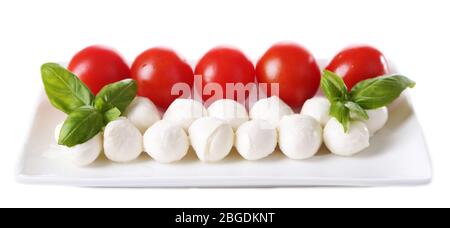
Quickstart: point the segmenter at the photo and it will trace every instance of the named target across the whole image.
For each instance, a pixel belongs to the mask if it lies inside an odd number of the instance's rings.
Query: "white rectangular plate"
[[[57,149],[53,134],[55,126],[64,120],[64,114],[52,107],[43,92],[40,97],[28,138],[24,147],[17,170],[17,180],[24,183],[53,184],[99,187],[266,187],[301,186],[372,186],[395,185],[418,185],[430,183],[432,175],[431,163],[421,127],[415,115],[409,96],[405,93],[389,107],[389,120],[385,127],[371,139],[369,148],[353,157],[340,157],[332,155],[323,147],[317,156],[311,159],[302,161],[290,160],[278,151],[265,159],[257,161],[245,161],[235,150],[224,161],[209,164],[200,162],[193,151],[189,151],[188,156],[180,162],[171,164],[159,164],[143,153],[138,160],[125,164],[113,163],[102,157],[92,165],[86,168],[75,167],[67,161],[66,155]]]
[[[387,125],[372,138],[370,147],[354,157],[340,157],[329,154],[323,147],[318,155],[311,159],[303,161],[291,160],[284,156],[278,151],[266,159],[251,162],[243,160],[235,150],[223,162],[208,164],[198,161],[193,150],[183,161],[172,164],[159,164],[144,154],[136,161],[128,164],[120,164],[109,162],[104,157],[88,168],[76,167],[67,162],[65,155],[57,149],[53,139],[53,131],[56,125],[64,119],[64,115],[50,105],[45,96],[41,95],[32,126],[18,167],[17,178],[21,183],[58,184],[81,186],[110,187],[267,187],[296,186],[371,186],[394,185],[416,185],[429,183],[432,175],[430,161],[421,128],[414,113],[408,96],[404,95],[390,106],[390,116]]]

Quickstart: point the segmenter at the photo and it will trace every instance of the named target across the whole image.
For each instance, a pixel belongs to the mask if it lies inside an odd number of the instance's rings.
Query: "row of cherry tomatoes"
[[[319,87],[321,74],[318,64],[312,54],[302,46],[292,43],[279,43],[270,47],[255,65],[239,50],[227,47],[216,47],[207,52],[198,62],[193,70],[190,65],[171,49],[157,47],[146,50],[135,59],[130,68],[121,56],[115,51],[109,48],[101,46],[90,46],[77,53],[69,63],[68,69],[78,76],[95,94],[105,85],[130,77],[136,80],[138,84],[138,94],[149,98],[157,105],[162,108],[166,108],[178,97],[171,95],[172,86],[177,83],[182,82],[192,86],[194,79],[194,75],[202,75],[202,85],[213,82],[220,84],[224,92],[226,83],[252,83],[256,81],[262,83],[279,83],[279,97],[294,109],[300,108],[306,100],[315,95]],[[387,74],[388,68],[385,58],[381,52],[371,46],[353,46],[343,50],[336,55],[326,68],[342,76],[349,89],[358,82],[366,79]]]

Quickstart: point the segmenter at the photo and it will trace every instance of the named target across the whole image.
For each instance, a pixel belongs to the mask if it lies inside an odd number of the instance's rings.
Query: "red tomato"
[[[153,101],[156,105],[165,109],[176,99],[181,95],[172,95],[172,88],[177,83],[186,83],[191,89],[193,82],[193,72],[191,67],[172,50],[158,47],[159,48],[152,48],[145,51],[138,56],[133,63],[131,69],[131,77],[136,80],[138,84],[138,94],[148,98]]]
[[[290,43],[280,43],[273,46],[268,50],[266,52],[257,63],[256,70],[257,79],[259,83],[279,83],[279,97],[294,109],[299,109],[306,100],[314,96],[319,88],[321,73],[319,68],[314,58],[308,50],[296,44]],[[267,95],[276,95],[269,90]]]
[[[386,59],[380,51],[372,47],[368,46],[353,46],[343,50],[334,57],[326,69],[334,72],[342,77],[349,90],[356,84],[360,81],[371,78],[388,74],[389,71]]]
[[[240,51],[232,48],[224,47],[216,47],[205,54],[196,65],[195,71],[195,75],[202,75],[202,88],[204,89],[208,83],[217,83],[221,86],[222,93],[221,95],[215,94],[209,95],[203,94],[203,99],[210,102],[221,98],[232,98],[236,100],[240,98],[237,90],[228,92],[234,97],[227,96],[226,85],[228,83],[242,83],[244,86],[255,82],[255,70],[251,61]],[[242,99],[247,98],[249,94],[244,90],[245,94],[243,94]]]
[[[112,49],[101,46],[90,46],[77,53],[71,60],[67,69],[72,72],[80,78],[94,94],[97,94],[105,85],[119,81],[130,77],[130,71],[129,67],[120,55]]]

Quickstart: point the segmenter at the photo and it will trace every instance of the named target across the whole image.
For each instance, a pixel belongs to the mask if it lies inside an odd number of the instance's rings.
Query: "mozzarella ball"
[[[59,124],[55,127],[54,136],[54,138],[57,145],[59,141],[60,132],[64,123],[65,122],[63,122]]]
[[[209,116],[217,118],[222,120],[231,125],[232,129],[236,131],[239,127],[239,126],[245,122],[249,119],[247,111],[245,106],[233,100],[229,99],[222,99],[216,101],[209,106],[207,110]]]
[[[69,154],[71,162],[77,166],[85,166],[89,165],[95,161],[99,156],[103,150],[102,134],[98,132],[98,134],[86,142],[82,144],[77,145],[69,148],[60,144],[60,148]],[[63,123],[56,126],[55,133],[55,138],[57,144],[58,142],[59,136]]]
[[[269,98],[261,99],[254,104],[250,111],[250,118],[255,119],[266,120],[271,124],[277,127],[280,121],[283,116],[288,115],[294,114],[293,110],[284,102],[277,96],[273,96]]]
[[[334,154],[342,156],[351,156],[360,152],[370,146],[369,140],[370,136],[369,131],[364,123],[360,121],[352,121],[350,124],[349,131],[346,133],[341,123],[336,120],[335,118],[331,118],[325,126],[323,135],[325,144],[330,151]]]
[[[104,130],[104,151],[107,158],[115,162],[128,162],[137,159],[143,150],[143,138],[141,133],[128,119],[124,118],[120,118],[107,124]]]
[[[166,120],[171,121],[178,125],[182,127],[187,131],[192,123],[197,119],[202,117],[207,116],[207,111],[203,105],[203,104],[195,100],[191,99],[176,99],[169,107],[165,113],[163,119]]]
[[[230,152],[233,146],[234,142],[234,133],[230,125],[223,121],[213,117],[203,117],[194,121],[194,122],[189,129],[189,136],[191,144],[195,151],[198,157],[201,161],[210,162],[220,161],[227,156]]]
[[[147,98],[143,97],[136,97],[132,102],[127,108],[124,113],[124,116],[130,121],[143,133],[151,126],[156,122],[161,119],[160,114],[157,108],[152,101]]]
[[[243,157],[248,160],[256,160],[261,159],[268,156],[273,153],[276,147],[277,143],[277,131],[275,127],[266,121],[262,120],[252,120],[241,125],[236,132],[235,146],[237,150],[241,155]]]
[[[381,107],[381,108],[370,110],[366,110],[367,113],[369,118],[368,120],[361,120],[367,127],[371,136],[372,136],[378,131],[382,128],[384,127],[388,120],[388,111],[387,107]],[[354,118],[358,118],[353,116],[352,116]]]
[[[279,131],[279,146],[281,151],[288,157],[292,159],[307,159],[313,157],[317,153],[321,146],[322,142],[322,129],[320,124],[317,120],[309,116],[296,114],[283,117],[280,122]]]
[[[144,135],[144,151],[146,152],[155,160],[162,163],[168,163],[178,161],[182,159],[187,153],[189,148],[189,140],[187,135],[185,131],[180,126],[168,121],[162,120],[157,122],[146,131]]]
[[[301,114],[310,116],[317,120],[323,127],[327,123],[330,118],[329,111],[330,113],[330,104],[329,100],[323,97],[313,97],[315,98],[308,99],[304,104],[301,111]]]

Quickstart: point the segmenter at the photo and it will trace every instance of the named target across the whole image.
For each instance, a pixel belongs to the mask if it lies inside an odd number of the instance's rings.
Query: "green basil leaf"
[[[118,108],[115,107],[105,112],[104,115],[105,125],[112,121],[113,121],[120,117],[122,113],[121,112]]]
[[[97,95],[95,99],[94,105],[96,109],[103,113],[111,109],[116,108],[122,113],[124,112],[127,107],[133,100],[136,96],[137,92],[137,84],[134,80],[130,79],[126,79],[124,80],[110,84],[102,88],[100,92]]]
[[[351,101],[347,101],[346,103],[345,101],[345,105],[350,111],[350,116],[354,115],[358,118],[364,120],[368,120],[369,118],[368,114],[367,114],[366,110],[364,110],[361,106],[356,103]]]
[[[353,87],[350,93],[351,100],[358,104],[364,109],[374,109],[379,108],[385,106],[389,104],[399,97],[402,92],[407,88],[412,88],[415,86],[415,82],[404,76],[398,75],[392,76],[387,76],[369,79],[360,82]]]
[[[85,105],[89,105],[93,102],[94,96],[84,83],[76,76],[72,73],[59,65],[54,63],[47,63],[42,65],[41,70],[41,75],[45,90],[49,100],[53,106],[62,111],[68,114],[80,107]]]
[[[341,123],[343,127],[345,132],[348,132],[350,123],[350,111],[348,107],[346,107],[344,103],[340,101],[334,101],[336,102],[332,102],[330,108],[330,115],[335,118]]]
[[[70,147],[87,142],[88,140],[92,138],[100,132],[103,126],[103,117],[101,113],[92,106],[83,106],[70,113],[63,125],[60,133],[59,138],[58,144],[63,145]]]
[[[346,86],[342,78],[336,74],[330,71],[326,70],[325,70],[321,78],[320,87],[324,94],[328,99],[331,102],[338,100],[346,100],[348,96],[348,91]]]

